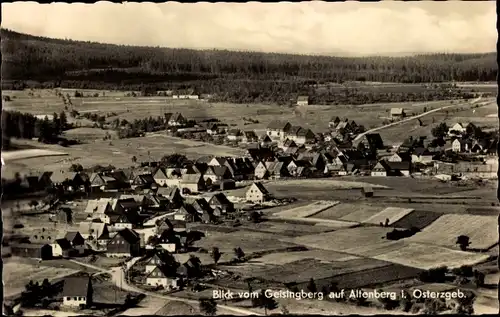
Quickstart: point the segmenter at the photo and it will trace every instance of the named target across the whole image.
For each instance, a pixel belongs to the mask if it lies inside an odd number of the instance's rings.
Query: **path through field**
[[[352,141],[354,142],[359,141],[364,135],[378,131],[384,129],[397,125],[401,124],[423,117],[432,113],[447,109],[461,104],[453,104],[451,105],[450,105],[434,109],[428,111],[418,115],[406,118],[402,120],[385,125],[372,129],[369,130],[356,136],[356,138]],[[471,105],[473,105],[480,101],[482,97],[481,96],[468,103]]]

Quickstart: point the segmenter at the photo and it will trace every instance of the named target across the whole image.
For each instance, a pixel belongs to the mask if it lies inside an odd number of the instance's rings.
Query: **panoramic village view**
[[[373,3],[191,4],[114,4],[101,2],[93,5],[16,3],[2,5],[2,184],[4,313],[9,316],[114,316],[348,314],[498,314],[498,204],[497,195],[498,146],[497,73],[496,54],[495,3]],[[228,33],[227,38],[204,46],[169,42],[144,34],[126,32],[128,26],[116,20],[130,38],[115,36],[113,27],[97,31],[110,35],[92,36],[94,26],[82,27],[91,18],[96,27],[115,14],[124,20],[132,10],[146,21],[166,29],[183,19],[188,39],[197,20],[212,40],[206,16],[220,16],[221,24],[241,23],[227,17],[229,12],[247,24],[251,17],[283,10],[306,25],[304,16],[331,11],[330,21],[348,13],[360,21],[384,8],[405,19],[385,17],[388,26],[379,26],[378,33],[420,26],[406,11],[410,8],[424,15],[460,20],[473,31],[458,30],[463,36],[445,43],[427,34],[443,32],[442,39],[458,32],[435,23],[429,16],[429,31],[391,51],[375,43],[368,51],[340,40],[336,51],[311,40],[311,47],[301,51],[287,48],[302,34],[299,23],[282,24],[296,35],[276,36],[276,45],[256,35],[265,49],[256,49],[244,33]],[[37,24],[70,13],[74,24],[55,24],[45,29]],[[318,42],[330,38],[325,32],[339,32],[339,26],[325,21]],[[228,44],[237,35],[240,50]],[[142,8],[158,6],[157,16]],[[189,43],[203,40],[194,34]]]

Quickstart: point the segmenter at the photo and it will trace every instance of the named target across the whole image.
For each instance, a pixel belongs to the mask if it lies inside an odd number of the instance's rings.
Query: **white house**
[[[465,152],[469,151],[472,147],[472,142],[468,140],[455,139],[452,143],[452,151],[459,153]]]
[[[391,108],[390,113],[390,117],[394,119],[400,119],[405,117],[406,115],[406,114],[403,108]]]
[[[384,163],[383,161],[379,161],[372,170],[371,172],[371,176],[387,176],[387,169],[384,165]]]
[[[247,191],[246,194],[246,200],[249,201],[256,203],[262,203],[269,200],[271,195],[263,185],[262,183],[258,182],[257,183],[253,183]]]
[[[243,137],[243,134],[241,130],[237,129],[232,129],[227,132],[227,139],[230,141],[241,141]]]
[[[161,286],[165,289],[177,289],[179,286],[179,278],[173,277],[168,277],[166,272],[165,272],[159,267],[157,267],[147,275],[146,280],[146,284],[149,286]]]
[[[448,135],[451,135],[462,134],[466,132],[466,124],[461,123],[457,123],[450,127],[448,131]]]
[[[297,106],[307,106],[309,103],[309,97],[307,96],[299,96],[297,99]]]
[[[270,138],[274,140],[278,140],[282,141],[286,138],[286,134],[291,127],[291,125],[289,122],[285,122],[276,120],[271,122],[268,126],[266,130],[267,134]]]
[[[63,301],[63,306],[70,308],[84,308],[90,306],[92,302],[92,285],[90,277],[86,276],[75,276],[71,277],[64,278],[64,283],[62,295]]]

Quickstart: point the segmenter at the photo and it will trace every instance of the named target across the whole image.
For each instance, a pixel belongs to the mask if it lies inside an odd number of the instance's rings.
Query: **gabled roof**
[[[256,131],[244,131],[244,136],[248,139],[257,139],[258,137],[256,133],[254,132]]]
[[[226,164],[227,159],[223,157],[221,157],[216,156],[212,158],[211,161],[214,160],[216,161],[218,165],[222,166]]]
[[[310,135],[314,136],[314,132],[313,134],[312,130],[308,129],[300,129],[297,134],[297,136],[305,137],[309,135]]]
[[[209,167],[206,174],[212,174],[218,176],[218,177],[229,176],[231,175],[229,170],[227,166],[213,166]]]
[[[292,135],[297,136],[298,134],[302,129],[302,127],[298,126],[292,126],[287,133],[288,135]]]
[[[290,148],[291,147],[297,147],[297,143],[296,145],[295,141],[288,139],[284,142],[283,146],[286,147]]]
[[[400,162],[388,162],[390,161],[386,162],[387,166],[392,170],[401,170],[399,171],[405,170],[409,170],[410,168],[410,162],[406,161]]]
[[[64,238],[71,242],[72,241],[77,237],[79,236],[83,238],[79,232],[77,231],[71,231],[67,232]]]
[[[56,239],[55,242],[60,246],[62,250],[68,250],[72,249],[72,247],[70,241],[65,238],[61,238],[63,239]]]
[[[228,205],[232,204],[228,199],[224,193],[218,193],[214,195],[213,195],[208,203],[213,204]]]
[[[199,183],[202,176],[201,174],[184,174],[182,177],[182,183],[198,184]]]
[[[134,231],[130,229],[126,228],[125,229],[118,231],[118,235],[119,235],[126,241],[131,244],[134,244],[140,241],[140,238],[138,234]]]
[[[87,234],[90,235],[92,230],[94,231],[93,235],[97,235],[97,239],[105,239],[109,237],[108,234],[107,225],[104,223],[100,222],[88,221],[83,221],[85,222],[80,222],[78,231],[83,234]]]
[[[175,113],[170,117],[169,121],[177,122],[178,121],[182,121],[184,118],[181,113],[177,112]]]
[[[233,136],[240,136],[242,135],[242,131],[239,129],[232,129],[228,131],[227,134]]]
[[[155,182],[153,175],[148,173],[149,174],[143,174],[137,175],[136,179],[140,181],[143,184],[154,184]]]
[[[266,195],[267,194],[269,194],[268,190],[267,190],[261,182],[256,182],[252,184],[251,187],[253,187],[257,189],[262,193]]]
[[[371,147],[375,149],[382,149],[384,148],[384,144],[382,139],[379,133],[367,133],[369,134],[365,134],[365,137],[370,146]]]
[[[179,209],[177,213],[180,214],[186,214],[191,215],[197,217],[199,217],[199,215],[195,208],[190,204],[184,204],[184,206],[183,206]]]
[[[276,130],[285,130],[287,125],[289,125],[289,122],[282,121],[278,120],[273,120],[275,121],[270,122],[268,126],[267,125],[267,129]]]
[[[197,212],[202,213],[208,212],[211,213],[212,211],[212,209],[205,198],[200,198],[195,200],[192,205],[197,211]]]
[[[86,297],[89,292],[89,288],[91,288],[91,281],[89,276],[77,276],[79,277],[73,276],[75,277],[68,277],[64,279],[64,285],[62,295],[65,297]]]

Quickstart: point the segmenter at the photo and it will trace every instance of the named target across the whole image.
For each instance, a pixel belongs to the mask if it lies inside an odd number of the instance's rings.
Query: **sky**
[[[41,36],[118,44],[204,49],[221,49],[310,54],[354,56],[365,55],[398,55],[435,52],[462,53],[495,52],[497,38],[495,1],[418,1],[406,2],[386,1],[373,3],[347,2],[332,3],[313,1],[296,3],[283,2],[277,3],[207,3],[201,2],[190,4],[171,2],[156,4],[146,2],[117,4],[108,2],[98,2],[94,4],[71,4],[63,3],[41,4],[34,2],[2,3],[2,27],[16,31]]]

